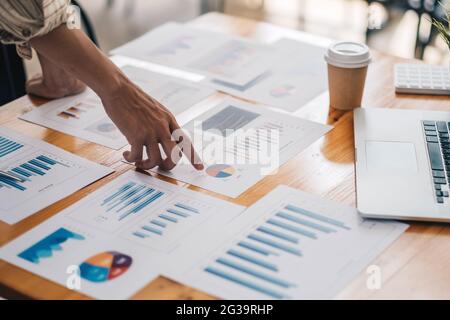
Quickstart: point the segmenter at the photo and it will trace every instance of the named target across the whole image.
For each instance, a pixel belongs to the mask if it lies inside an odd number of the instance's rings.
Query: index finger
[[[200,171],[204,169],[204,166],[200,156],[199,156],[194,147],[190,138],[180,127],[175,120],[171,125],[172,134],[177,142],[178,145],[182,151],[186,156],[189,160],[195,169]]]

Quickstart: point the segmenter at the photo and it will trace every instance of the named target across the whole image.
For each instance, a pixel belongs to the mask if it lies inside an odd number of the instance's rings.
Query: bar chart
[[[284,260],[283,256],[288,255],[299,260],[296,264],[300,263],[303,256],[301,243],[306,240],[319,241],[322,235],[347,231],[352,229],[343,222],[317,213],[312,212],[291,204],[286,204],[270,217],[256,227],[232,247],[228,249],[211,264],[204,268],[204,271],[227,282],[230,282],[265,295],[269,298],[280,299],[288,299],[290,296],[287,289],[294,288],[298,285],[294,281],[284,278],[280,271],[279,260]]]
[[[149,184],[135,179],[128,179],[124,178],[111,184],[88,202],[84,203],[82,208],[76,209],[77,212],[73,214],[73,218],[96,228],[109,232],[113,232],[121,228],[129,223],[149,214],[149,210],[161,204],[159,203],[172,193],[171,192],[156,185]]]
[[[104,199],[102,205],[107,213],[115,216],[118,221],[122,221],[131,215],[136,214],[145,209],[164,195],[164,192],[159,191],[145,185],[134,182],[127,182],[111,195]]]
[[[74,155],[40,140],[36,140],[22,135],[6,128],[0,127],[0,220],[10,223],[15,223],[26,217],[71,194],[83,187],[112,172],[112,170]]]
[[[222,242],[214,248],[210,248],[203,258],[184,267],[178,266],[182,271],[173,270],[167,271],[166,276],[218,297],[228,299],[331,299],[370,264],[372,260],[405,230],[405,224],[361,219],[355,208],[346,206],[284,186],[279,186],[249,208],[245,212],[223,228]]]
[[[0,197],[1,201],[0,206],[0,211],[10,211],[25,203],[54,188],[59,185],[66,183],[70,183],[71,179],[84,173],[86,169],[84,166],[72,161],[68,160],[49,152],[42,152],[45,150],[33,150],[32,146],[21,143],[22,147],[17,150],[22,152],[12,154],[12,157],[7,159],[0,169],[8,175],[0,175]]]
[[[26,162],[12,168],[8,172],[12,177],[0,176],[0,188],[13,188],[20,191],[24,191],[27,190],[27,183],[33,184],[33,177],[44,176],[54,168],[54,167],[59,165],[68,168],[69,166],[59,161],[53,159],[48,156],[44,155],[40,155]],[[10,178],[15,177],[16,179]]]
[[[166,251],[175,246],[184,235],[188,235],[197,227],[210,217],[214,210],[212,206],[204,202],[181,195],[177,195],[176,199],[170,201],[162,207],[159,208],[148,217],[132,228],[130,239],[159,250]]]
[[[0,158],[5,157],[10,154],[24,147],[24,145],[17,142],[11,140],[7,138],[0,135]]]

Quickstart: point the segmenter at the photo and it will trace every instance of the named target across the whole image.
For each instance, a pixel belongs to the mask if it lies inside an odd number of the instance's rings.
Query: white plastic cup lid
[[[325,59],[327,63],[334,66],[344,68],[359,68],[367,66],[371,61],[371,56],[369,48],[365,44],[354,42],[338,42],[330,45],[325,55]]]

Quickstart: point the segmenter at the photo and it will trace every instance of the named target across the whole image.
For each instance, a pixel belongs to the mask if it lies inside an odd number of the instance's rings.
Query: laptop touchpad
[[[366,141],[366,149],[367,169],[370,171],[374,171],[397,174],[402,173],[414,173],[418,171],[417,160],[414,143],[400,142],[374,141]]]

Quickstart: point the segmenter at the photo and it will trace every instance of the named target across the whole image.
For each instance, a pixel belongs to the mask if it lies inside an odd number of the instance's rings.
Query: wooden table
[[[332,131],[284,165],[276,175],[267,177],[236,199],[221,198],[243,205],[249,206],[280,184],[284,184],[349,205],[355,206],[355,191],[353,121],[352,113],[346,113],[337,120],[328,115],[328,103],[326,97],[316,100],[296,113],[306,118],[334,125]],[[382,286],[380,290],[369,290],[366,286],[367,276],[364,272],[337,297],[342,299],[415,298],[450,299],[450,225],[413,222],[407,232],[373,262],[382,269]],[[125,172],[134,168],[121,162],[122,151],[116,151],[19,120],[17,116],[44,102],[24,97],[0,109],[0,124],[36,138],[42,139],[66,150],[96,162],[113,167],[116,173],[80,191],[13,226],[0,223],[0,245],[3,245]],[[393,64],[405,60],[374,52],[374,63],[370,66],[363,106],[370,107],[439,110],[449,110],[450,105],[448,97],[396,95],[393,86]],[[7,298],[22,297],[41,299],[86,299],[86,297],[0,260],[0,295]],[[262,41],[271,41],[282,36],[311,41],[322,41],[311,35],[266,24],[211,12],[194,20],[190,24],[203,28],[256,39]],[[210,299],[210,296],[160,276],[135,295],[134,299]],[[163,177],[159,178],[205,193],[213,193]],[[215,103],[210,98],[207,103]]]

